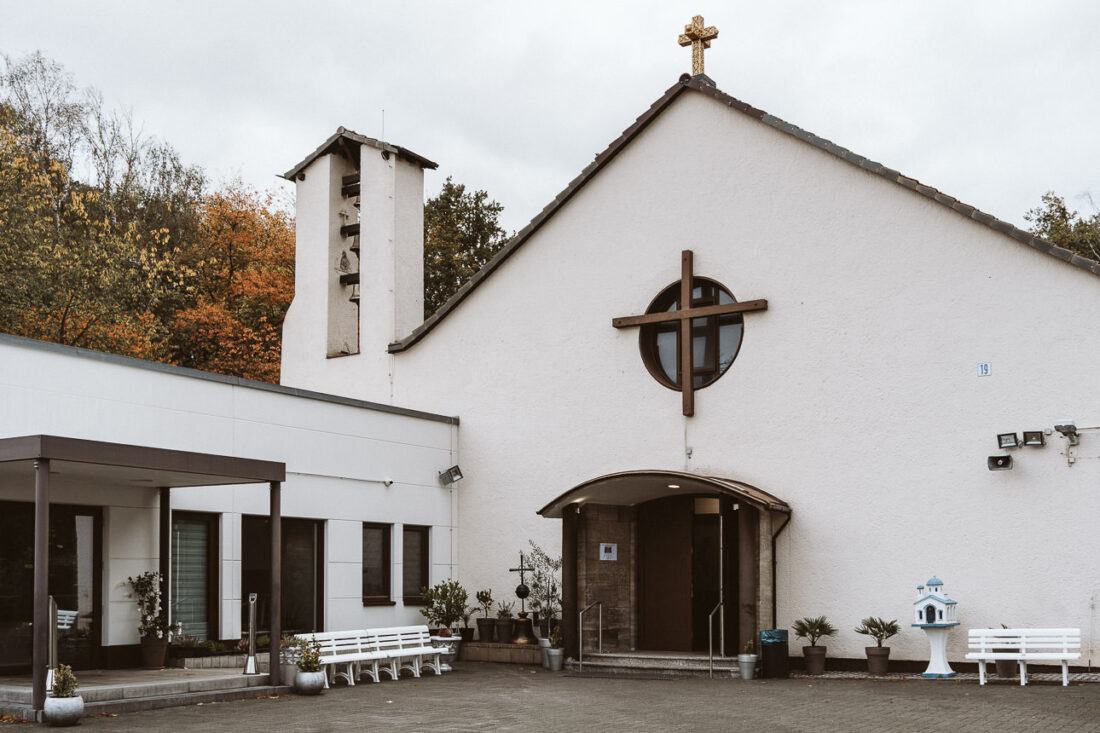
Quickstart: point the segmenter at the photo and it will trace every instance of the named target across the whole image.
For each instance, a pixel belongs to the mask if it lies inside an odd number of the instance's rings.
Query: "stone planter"
[[[142,637],[140,644],[143,668],[148,669],[159,669],[164,668],[169,639],[165,638]]]
[[[548,638],[539,638],[538,643],[541,654],[541,661],[543,668],[549,669],[550,665],[548,653],[550,649],[550,643]]]
[[[805,671],[807,675],[823,675],[825,668],[825,663],[827,646],[805,646],[803,650],[805,665]]]
[[[495,642],[495,631],[496,623],[495,619],[485,617],[476,619],[477,625],[478,640],[482,642]]]
[[[868,672],[870,676],[885,676],[888,672],[890,647],[865,647],[868,663]]]
[[[496,626],[496,643],[512,643],[514,619],[510,618],[504,619],[497,618],[495,622]]]
[[[548,667],[550,671],[561,671],[563,665],[564,649],[560,648],[548,648],[546,651],[548,659]]]
[[[76,725],[84,713],[84,702],[82,696],[73,697],[47,697],[44,706],[43,717],[47,725],[59,727]]]
[[[740,674],[742,679],[748,681],[754,679],[758,655],[754,654],[739,654],[737,657]]]
[[[295,691],[299,694],[304,695],[316,695],[320,693],[324,687],[326,674],[323,670],[315,672],[307,672],[298,670],[294,684]]]

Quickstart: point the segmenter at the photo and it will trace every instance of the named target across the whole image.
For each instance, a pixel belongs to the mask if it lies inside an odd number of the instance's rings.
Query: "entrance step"
[[[710,659],[707,655],[695,654],[630,652],[626,653],[585,653],[582,674],[575,659],[568,660],[565,665],[572,673],[584,676],[623,676],[667,678],[710,676]],[[723,678],[741,678],[736,657],[724,657],[714,656],[713,676]]]

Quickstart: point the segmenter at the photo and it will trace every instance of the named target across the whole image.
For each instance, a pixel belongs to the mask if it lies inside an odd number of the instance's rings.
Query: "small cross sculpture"
[[[692,23],[685,25],[684,33],[679,36],[678,41],[681,46],[692,45],[692,76],[704,74],[704,49],[710,48],[710,41],[718,37],[718,30],[715,26],[705,27],[702,15],[697,15],[692,18]]]
[[[509,569],[510,572],[520,572],[520,584],[516,590],[517,597],[519,597],[521,602],[521,614],[525,614],[525,598],[530,594],[525,582],[524,572],[529,572],[535,569],[525,566],[523,554],[521,551],[519,567]]]

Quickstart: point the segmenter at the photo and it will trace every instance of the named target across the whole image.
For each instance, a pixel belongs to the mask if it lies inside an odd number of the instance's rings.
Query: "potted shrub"
[[[860,626],[856,628],[854,632],[870,636],[876,640],[876,647],[865,647],[868,663],[868,671],[871,676],[883,676],[887,674],[890,648],[882,646],[884,641],[899,633],[900,629],[896,619],[889,622],[885,621],[881,618],[869,617],[862,620]]]
[[[827,647],[823,645],[819,646],[816,642],[821,638],[835,635],[838,630],[828,622],[825,616],[819,617],[807,617],[796,620],[792,626],[796,637],[809,639],[811,645],[803,647],[806,673],[810,675],[820,675],[824,673]]]
[[[737,656],[738,664],[742,680],[753,680],[758,656],[755,652],[755,642],[751,637],[746,643],[742,653]]]
[[[529,540],[531,550],[526,559],[532,570],[530,586],[531,595],[528,601],[530,607],[539,619],[538,628],[538,637],[547,638],[561,611],[561,581],[562,557],[553,558],[534,542]]]
[[[300,657],[300,639],[293,635],[285,634],[281,640],[279,656],[282,684],[294,687],[298,670],[297,663]]]
[[[489,613],[494,603],[491,593],[491,589],[481,590],[476,592],[475,597],[479,606],[483,613],[483,617],[476,619],[478,630],[478,636],[480,641],[485,642],[493,642],[495,638],[495,619],[489,618]]]
[[[128,577],[127,581],[136,597],[140,616],[139,629],[143,667],[149,669],[159,669],[164,667],[167,647],[173,636],[182,632],[180,623],[169,625],[167,614],[161,604],[161,583],[164,579],[158,571],[148,571],[135,577]]]
[[[513,636],[513,615],[514,601],[506,604],[500,601],[497,605],[496,637],[497,643],[511,643]]]
[[[325,683],[325,672],[321,670],[320,662],[321,652],[319,643],[314,636],[309,640],[299,640],[298,647],[299,653],[297,663],[297,673],[294,684],[295,691],[304,695],[315,695],[320,693]]]
[[[555,626],[550,634],[549,641],[549,647],[546,651],[548,659],[548,668],[552,671],[561,671],[563,664],[564,649],[562,647],[562,638],[560,626]]]
[[[77,679],[70,666],[61,663],[54,671],[53,682],[50,691],[50,695],[46,698],[43,712],[45,721],[49,726],[70,726],[78,723],[83,714],[84,708],[84,702],[82,697],[75,695],[78,684]]]
[[[428,619],[429,624],[438,623],[439,627],[439,636],[450,636],[452,627],[456,625],[465,612],[468,596],[467,591],[454,579],[441,582],[430,588],[424,587],[420,592],[427,604],[419,611]]]

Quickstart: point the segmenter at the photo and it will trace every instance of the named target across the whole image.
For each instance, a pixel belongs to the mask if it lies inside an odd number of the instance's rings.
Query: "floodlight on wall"
[[[1023,431],[1023,445],[1028,446],[1045,446],[1045,433],[1041,431]]]
[[[997,440],[998,448],[1003,449],[1019,447],[1019,440],[1016,433],[1007,433],[1005,434],[997,434]]]
[[[1013,460],[1011,456],[1005,455],[1003,456],[989,456],[987,459],[987,467],[989,471],[1011,470],[1013,467]]]
[[[1079,435],[1076,427],[1074,423],[1071,422],[1066,424],[1055,425],[1054,429],[1066,438],[1070,446],[1075,446],[1079,444]]]
[[[447,486],[453,484],[463,478],[463,474],[457,464],[448,469],[439,473],[439,480],[442,486]]]

